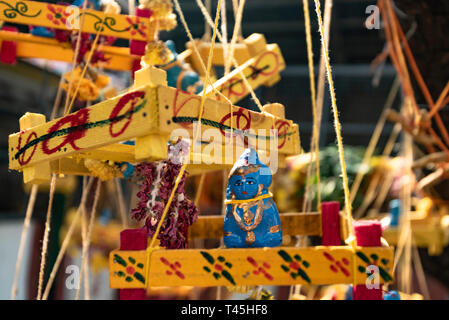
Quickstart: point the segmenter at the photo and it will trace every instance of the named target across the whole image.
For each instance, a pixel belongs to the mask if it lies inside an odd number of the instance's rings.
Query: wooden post
[[[322,245],[327,246],[337,246],[341,245],[340,231],[340,227],[339,202],[334,201],[330,202],[323,202],[321,205],[321,211],[322,233]]]
[[[120,234],[120,250],[145,250],[147,247],[147,233],[145,229],[125,229]],[[146,296],[146,289],[119,289],[120,300],[145,300]]]
[[[376,220],[366,220],[362,221],[354,221],[354,230],[356,241],[357,246],[370,247],[376,247],[381,246],[381,240],[382,232],[381,223]],[[383,300],[382,289],[382,284],[379,284],[379,289],[374,288],[370,289],[365,285],[357,285],[353,287],[353,300]]]
[[[11,41],[3,40],[2,42],[1,40],[0,53],[0,61],[1,63],[10,64],[16,64],[17,60],[17,43],[13,41]],[[2,30],[17,33],[18,31],[19,30],[15,27],[9,26],[4,26]]]

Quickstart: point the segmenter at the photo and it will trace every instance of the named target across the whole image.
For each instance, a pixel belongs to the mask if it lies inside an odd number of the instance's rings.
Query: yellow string
[[[94,178],[91,176],[88,183],[86,187],[83,183],[81,199],[80,204],[76,212],[76,214],[67,232],[63,241],[56,260],[54,264],[51,272],[43,295],[42,300],[47,300],[49,293],[58,270],[66,251],[69,244],[82,210],[85,210],[85,207],[87,199],[88,192],[90,191]]]
[[[207,69],[200,54],[199,50],[188,26],[178,0],[173,0],[176,9],[179,15],[179,17],[184,28],[195,53],[199,58],[199,61],[202,69],[205,74],[207,73]],[[216,93],[223,98],[232,106],[232,102],[223,94],[214,87],[209,77],[205,82],[205,86],[210,85],[214,91]]]
[[[320,178],[320,167],[319,154],[318,131],[318,121],[317,116],[316,97],[315,80],[313,58],[313,51],[311,37],[311,28],[310,21],[309,4],[308,0],[303,0],[303,7],[305,23],[307,49],[309,72],[309,79],[310,83],[311,97],[313,116],[313,136],[311,142],[311,153],[313,147],[315,154],[317,182],[317,210],[320,211],[321,209],[321,201]],[[307,184],[310,175],[308,174],[307,179]],[[310,173],[309,169],[308,173]]]
[[[252,98],[256,104],[260,111],[263,111],[263,107],[260,101],[256,95],[253,89],[249,83],[247,79],[234,57],[231,57],[231,61],[234,66],[238,71],[241,78],[245,86],[250,93]],[[205,18],[206,21],[212,26],[213,24],[211,18],[208,13],[201,0],[196,0],[197,5],[199,6],[202,13]],[[223,42],[223,38],[219,32],[217,32],[217,36],[221,42]],[[178,0],[174,0],[175,2]]]
[[[315,5],[315,9],[317,16],[319,24],[319,29],[321,37],[321,41],[323,49],[323,53],[325,57],[325,61],[327,72],[330,93],[331,97],[332,107],[334,118],[335,133],[336,133],[339,156],[342,173],[344,193],[346,214],[347,218],[348,232],[349,236],[353,236],[352,220],[352,206],[350,200],[350,194],[348,185],[348,181],[346,167],[344,155],[344,150],[341,133],[341,125],[339,120],[338,109],[336,103],[335,91],[332,76],[329,57],[327,47],[326,40],[324,36],[323,27],[323,23],[322,21],[319,0],[314,0]]]
[[[175,181],[175,183],[169,198],[166,204],[160,220],[158,224],[157,228],[153,236],[149,247],[152,248],[160,231],[160,229],[170,206],[178,186],[185,171],[187,164],[186,160],[185,162],[182,166],[178,175]],[[209,52],[207,69],[206,76],[206,83],[208,82],[209,78],[210,71],[212,63],[213,51],[215,44],[216,35],[217,35],[218,22],[220,14],[221,0],[218,0],[215,22],[211,43],[211,47]],[[201,123],[202,116],[204,108],[204,104],[206,99],[206,85],[204,88],[201,100],[199,116],[198,117],[198,123]],[[192,146],[196,143],[198,138],[200,134],[200,125],[198,125],[192,142]],[[179,7],[177,0],[175,1]]]
[[[101,186],[101,180],[97,180],[97,184],[95,192],[94,199],[90,214],[89,222],[84,239],[82,246],[81,269],[80,275],[78,281],[78,288],[76,292],[75,300],[78,300],[80,292],[81,286],[81,280],[84,274],[85,283],[84,286],[84,290],[85,300],[90,300],[89,280],[88,282],[89,273],[88,262],[89,250],[93,228],[95,222],[95,218],[96,210],[98,202],[100,196]]]
[[[80,49],[81,37],[81,30],[83,29],[85,16],[85,10],[87,5],[87,1],[84,1],[83,3],[81,17],[80,25],[79,34],[76,44],[75,52],[72,61],[72,71],[70,77],[69,82],[66,99],[64,107],[64,115],[66,114],[66,110],[69,103],[70,95],[71,90],[73,83],[74,72],[79,54]],[[60,79],[63,80],[64,76],[63,74]],[[55,113],[56,115],[56,111],[54,109]],[[53,119],[53,114],[52,117]]]
[[[273,197],[272,193],[270,191],[269,193],[255,197],[256,198],[246,199],[237,200],[233,199],[225,200],[224,203],[225,205],[232,204],[239,204],[252,202],[264,199]]]

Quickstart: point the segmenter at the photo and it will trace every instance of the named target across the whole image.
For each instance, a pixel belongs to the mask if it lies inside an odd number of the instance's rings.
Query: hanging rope
[[[258,107],[261,112],[263,109],[262,105],[248,81],[240,68],[239,64],[237,62],[234,57],[231,57],[231,61],[234,66],[238,71],[241,78],[245,86],[250,93],[252,98]],[[200,8],[201,12],[202,12],[205,19],[209,24],[209,25],[213,26],[213,23],[204,5],[201,1],[202,0],[196,0],[196,2]],[[218,32],[217,31],[217,36],[221,42],[223,42],[222,35]],[[176,2],[179,0],[173,0]]]
[[[46,219],[44,232],[42,252],[41,253],[41,259],[39,276],[37,300],[41,300],[43,280],[46,261],[46,257],[47,253],[49,238],[50,226],[52,210],[53,201],[55,189],[56,179],[56,175],[52,174],[50,185],[49,201],[48,206]]]
[[[233,33],[231,40],[229,53],[225,61],[225,75],[230,72],[231,62],[234,55],[235,46],[241,31],[241,24],[245,2],[247,0],[240,0],[235,16],[235,23]]]
[[[176,9],[179,15],[179,17],[181,21],[189,39],[190,43],[192,43],[193,48],[195,53],[198,57],[200,57],[199,61],[204,73],[206,74],[207,73],[207,69],[202,59],[198,48],[194,39],[188,26],[181,8],[179,4],[178,0],[173,0]],[[216,93],[222,97],[232,106],[232,103],[228,98],[215,88],[211,81],[209,76],[209,78],[207,78],[207,83],[205,80],[205,86],[210,85],[214,91]]]
[[[88,300],[90,299],[89,284],[88,280],[89,272],[88,264],[89,256],[89,250],[91,239],[92,232],[95,221],[96,209],[100,195],[101,189],[101,180],[98,179],[96,188],[95,192],[94,201],[92,206],[85,244],[83,244],[83,247],[81,263],[81,270],[75,300],[78,300],[79,298],[81,280],[83,276],[83,270],[84,272],[84,276],[86,280],[84,289],[85,299]]]
[[[318,0],[314,0],[315,4],[315,8],[319,24],[319,28],[321,37],[321,41],[325,58],[330,95],[331,95],[332,108],[334,116],[334,121],[335,131],[337,138],[337,143],[342,174],[346,213],[348,229],[348,234],[353,237],[352,218],[352,208],[351,204],[350,199],[347,174],[345,161],[344,154],[344,150],[341,133],[341,127],[339,119],[338,110],[336,103],[335,91],[332,76],[328,53],[326,41],[324,37],[323,24],[322,20],[321,15],[320,5]]]
[[[44,292],[42,300],[47,300],[51,288],[57,272],[64,256],[78,221],[81,215],[81,211],[85,209],[87,198],[94,180],[91,176],[87,185],[87,186],[83,184],[83,188],[82,193],[80,204],[76,212],[76,214],[69,228],[67,233],[64,238],[56,260],[52,270]]]
[[[318,123],[316,103],[316,98],[315,79],[313,59],[313,49],[311,37],[311,29],[309,8],[309,4],[308,0],[302,0],[303,6],[305,26],[307,49],[308,62],[309,78],[311,97],[313,120],[313,131],[311,140],[310,145],[310,150],[311,154],[314,153],[316,165],[317,187],[317,210],[320,211],[321,205],[320,175],[319,149],[318,140]],[[313,167],[309,164],[307,169],[306,182],[308,184],[310,183],[311,167]],[[304,213],[306,208],[305,204],[309,201],[304,201],[303,208]]]
[[[391,88],[385,104],[382,111],[369,142],[368,146],[365,152],[363,159],[351,188],[350,199],[351,203],[353,203],[363,178],[367,170],[364,170],[367,166],[374,152],[385,124],[387,117],[388,112],[392,107],[395,99],[399,90],[400,85],[400,81],[398,77],[396,77]]]
[[[72,61],[72,70],[70,76],[68,87],[65,104],[64,107],[64,114],[67,114],[66,110],[69,104],[70,98],[69,92],[70,93],[72,88],[74,75],[74,71],[77,63],[80,50],[81,36],[81,31],[84,25],[85,14],[85,10],[87,5],[87,1],[84,1],[82,7],[82,12],[80,22],[80,29],[77,40],[74,55]],[[64,75],[61,75],[61,81],[64,77]]]
[[[127,216],[126,212],[127,212],[125,205],[123,196],[122,187],[120,183],[120,178],[115,178],[114,181],[115,190],[117,194],[118,206],[123,228],[126,229],[128,228],[128,223]]]
[[[31,219],[34,209],[35,202],[37,197],[38,185],[34,184],[31,189],[30,195],[27,206],[26,213],[22,230],[21,235],[16,263],[14,278],[11,293],[11,300],[15,300],[17,293],[17,288],[18,278],[22,261],[25,244],[28,234]]]

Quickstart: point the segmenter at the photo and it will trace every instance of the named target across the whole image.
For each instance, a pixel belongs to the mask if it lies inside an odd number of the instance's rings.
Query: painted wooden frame
[[[70,157],[90,157],[103,160],[137,162],[145,160],[161,160],[167,158],[167,143],[174,130],[181,130],[192,138],[194,129],[192,124],[198,119],[201,97],[166,86],[166,72],[156,68],[149,67],[136,72],[134,89],[126,93],[72,113],[49,122],[45,122],[45,116],[36,114],[27,114],[21,118],[21,132],[9,135],[9,168],[15,170],[34,171],[26,176],[25,182],[41,182],[49,174],[50,162]],[[243,151],[245,143],[253,143],[256,148],[265,147],[259,154],[269,155],[272,149],[282,157],[299,154],[300,146],[298,125],[289,120],[278,117],[266,112],[260,113],[207,98],[202,117],[202,132],[209,128],[216,128],[224,139],[223,144],[206,141],[206,145],[199,143],[191,148],[191,157],[196,163],[208,165],[218,156],[218,164],[232,165],[240,154],[239,150]],[[118,143],[135,138],[135,146],[127,146]],[[232,128],[234,145],[229,151],[230,132]],[[46,170],[30,170],[38,165],[46,166]],[[271,135],[272,128],[279,133],[276,140]],[[209,153],[205,152],[209,147]]]
[[[0,30],[0,49],[3,41],[11,41],[17,44],[16,56],[22,58],[37,58],[72,63],[73,59],[73,50],[70,44],[65,42],[59,42],[55,39],[35,36],[31,34],[27,34],[8,31]],[[131,55],[128,47],[122,47],[99,45],[98,50],[104,52],[105,58],[109,60],[101,64],[104,69],[123,71],[128,71],[132,70],[133,62],[136,60],[140,61],[140,57],[138,56]]]
[[[198,286],[275,285],[311,284],[317,285],[344,284],[365,284],[368,278],[367,267],[372,264],[379,266],[379,279],[380,283],[392,282],[391,272],[393,265],[393,249],[386,247],[358,247],[354,248],[346,246],[317,246],[304,248],[289,247],[242,249],[213,249],[207,250],[199,249],[167,250],[155,249],[151,250],[125,251],[115,250],[110,253],[109,261],[110,265],[110,288],[148,288],[152,286]]]
[[[234,55],[235,59],[239,66],[227,75],[217,80],[213,85],[216,89],[229,99],[231,102],[235,103],[246,97],[250,93],[242,79],[241,74],[242,72],[253,91],[262,86],[272,86],[280,80],[280,72],[285,69],[285,62],[281,52],[277,44],[267,44],[265,37],[261,34],[254,33],[243,41],[243,43],[236,44]],[[192,65],[195,70],[203,76],[205,75],[201,66],[201,58],[206,65],[210,49],[210,43],[198,41],[196,44],[201,57],[198,57],[192,47],[193,46],[190,42],[186,45],[189,51],[185,56],[185,60]],[[224,51],[221,44],[215,44],[212,64],[216,66],[222,66],[225,64],[224,57]],[[217,100],[224,100],[222,96],[216,93],[210,85],[206,90],[207,96],[212,97]]]

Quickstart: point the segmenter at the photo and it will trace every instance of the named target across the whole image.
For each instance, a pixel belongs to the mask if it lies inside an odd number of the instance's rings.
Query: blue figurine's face
[[[236,199],[241,200],[245,200],[253,198],[258,194],[259,190],[259,172],[253,172],[245,175],[236,175],[232,176],[229,180],[229,187],[235,196]]]

